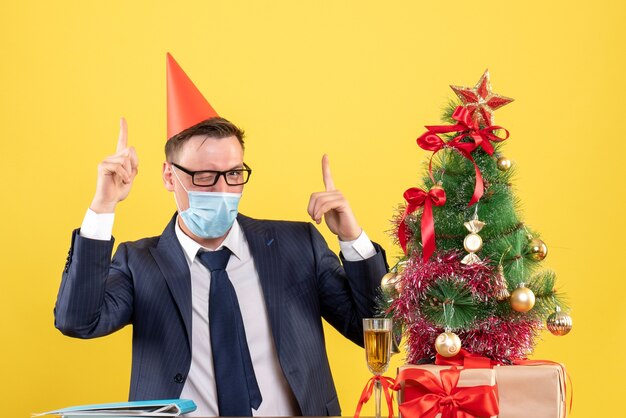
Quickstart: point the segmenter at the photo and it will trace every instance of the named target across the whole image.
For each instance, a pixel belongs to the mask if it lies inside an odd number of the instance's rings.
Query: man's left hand
[[[349,241],[356,240],[360,235],[362,230],[357,221],[348,202],[341,192],[335,188],[334,182],[331,175],[329,159],[325,153],[322,159],[322,174],[325,187],[325,191],[313,193],[310,198],[308,206],[308,212],[312,219],[319,225],[323,216],[329,229],[343,241]]]

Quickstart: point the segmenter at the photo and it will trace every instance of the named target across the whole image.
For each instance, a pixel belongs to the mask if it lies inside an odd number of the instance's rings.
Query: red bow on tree
[[[459,123],[452,125],[445,125],[425,126],[429,130],[417,139],[418,144],[422,149],[433,151],[429,165],[429,174],[434,183],[434,178],[432,174],[432,159],[437,152],[444,148],[452,148],[456,150],[473,163],[476,175],[476,180],[474,192],[468,206],[470,206],[479,201],[483,194],[484,188],[482,176],[480,171],[471,154],[476,148],[481,147],[488,155],[493,155],[494,147],[491,142],[500,142],[506,140],[509,135],[507,130],[499,126],[492,125],[481,129],[477,122],[473,121],[470,113],[468,109],[462,106],[458,106],[451,117]],[[438,136],[438,134],[447,133],[456,132],[459,134],[450,141],[446,142]],[[503,129],[507,135],[503,138],[499,137],[492,132],[498,129]],[[462,142],[460,141],[468,135],[474,142]]]
[[[401,390],[401,383],[405,382],[405,389],[410,386],[412,391],[416,395],[414,399],[402,403],[398,408],[404,418],[434,418],[440,413],[442,418],[472,418],[498,415],[499,411],[497,391],[497,386],[489,386],[457,387],[461,371],[454,367],[450,369],[440,371],[441,382],[432,372],[421,369],[407,369],[401,370],[396,379],[395,390]]]
[[[439,186],[435,186],[428,192],[418,188],[410,188],[404,192],[404,197],[407,202],[407,206],[400,222],[398,230],[398,239],[406,255],[407,252],[407,234],[405,220],[408,215],[412,213],[420,207],[424,207],[421,220],[421,229],[422,249],[423,259],[428,260],[435,250],[436,246],[435,239],[434,222],[432,212],[432,205],[439,206],[443,206],[446,201],[446,195],[444,190]]]

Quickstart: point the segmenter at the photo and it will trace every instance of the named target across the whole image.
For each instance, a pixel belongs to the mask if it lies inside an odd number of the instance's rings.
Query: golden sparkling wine
[[[391,340],[391,330],[365,330],[364,334],[365,342],[366,358],[367,364],[371,372],[375,374],[383,374],[387,369],[389,364],[391,353],[390,354]]]

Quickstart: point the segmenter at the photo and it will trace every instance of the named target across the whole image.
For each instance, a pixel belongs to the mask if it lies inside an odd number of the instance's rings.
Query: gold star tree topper
[[[485,72],[473,88],[456,86],[450,86],[464,104],[462,105],[469,110],[473,120],[483,126],[490,126],[494,124],[493,111],[507,104],[511,103],[514,99],[493,93],[491,87],[489,71],[485,69]]]

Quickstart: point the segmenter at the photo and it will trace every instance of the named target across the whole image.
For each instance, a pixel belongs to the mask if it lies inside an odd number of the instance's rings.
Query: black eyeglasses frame
[[[249,181],[252,171],[252,170],[245,162],[243,163],[244,169],[234,169],[223,171],[210,170],[192,171],[185,168],[175,163],[171,162],[170,164],[178,169],[191,176],[192,180],[192,184],[199,187],[209,187],[213,186],[218,182],[220,177],[224,177],[226,183],[231,186],[236,186],[245,184]],[[241,183],[231,184],[228,179],[226,175],[227,173],[231,173],[234,172],[246,172],[248,173],[247,177],[245,181]],[[210,173],[215,175],[215,181],[211,184],[197,184],[195,179],[197,174],[201,174],[204,173]]]

